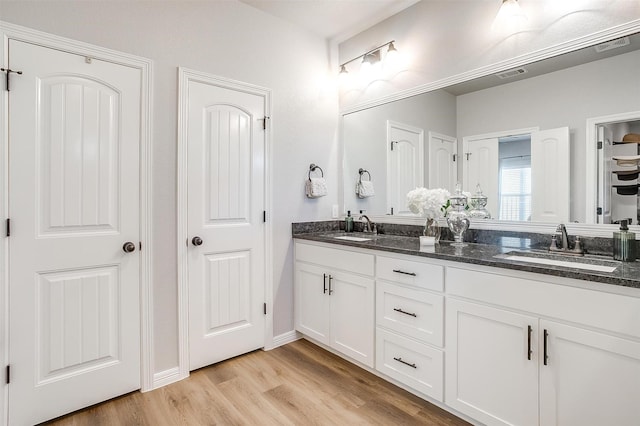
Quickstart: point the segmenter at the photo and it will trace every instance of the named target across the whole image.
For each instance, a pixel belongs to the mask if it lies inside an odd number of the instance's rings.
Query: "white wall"
[[[570,217],[571,221],[585,222],[585,197],[587,189],[584,184],[586,169],[586,120],[590,118],[640,110],[640,80],[638,70],[640,66],[640,50],[614,57],[479,91],[457,97],[457,134],[460,140],[464,137],[506,130],[537,127],[543,130],[567,126],[570,130],[571,168],[570,180],[571,208]]]
[[[274,227],[273,261],[274,283],[274,335],[293,330],[292,249],[290,225],[292,221],[330,218],[331,204],[336,204],[338,181],[336,130],[338,110],[335,90],[323,86],[328,67],[327,43],[318,37],[237,1],[134,1],[126,2],[104,1],[6,1],[2,0],[0,20],[152,59],[154,64],[152,156],[153,160],[153,276],[155,336],[155,372],[163,371],[177,366],[177,341],[176,198],[177,67],[182,66],[274,89],[272,114],[274,162],[274,190],[272,223]],[[305,200],[303,193],[303,183],[310,162],[321,165],[328,179],[330,195],[319,200]]]
[[[502,1],[496,0],[423,0],[369,29],[339,44],[339,62],[346,61],[390,40],[396,40],[395,46],[408,61],[408,67],[406,71],[387,81],[377,81],[364,88],[345,87],[341,92],[340,103],[342,108],[372,100],[473,70],[521,55],[534,52],[640,18],[640,0],[583,0],[579,1],[539,0],[521,0],[520,4],[527,14],[529,20],[519,32],[511,35],[490,29]],[[354,75],[358,64],[354,62],[348,66]],[[571,11],[570,7],[579,7],[580,11]]]

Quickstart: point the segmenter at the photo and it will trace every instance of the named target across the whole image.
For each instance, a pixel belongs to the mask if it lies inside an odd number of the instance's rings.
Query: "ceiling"
[[[339,42],[343,41],[410,6],[420,0],[239,0],[242,2],[270,14],[285,20],[327,39]]]

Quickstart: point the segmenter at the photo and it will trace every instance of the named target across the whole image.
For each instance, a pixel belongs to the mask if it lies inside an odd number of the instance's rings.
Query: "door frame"
[[[588,118],[586,121],[586,159],[585,176],[586,190],[585,199],[586,203],[585,222],[601,225],[597,223],[597,215],[595,209],[588,206],[596,206],[597,200],[598,185],[597,164],[597,142],[598,137],[597,128],[599,125],[612,124],[635,120],[640,120],[640,111],[631,111],[628,112]]]
[[[188,337],[189,315],[188,292],[188,232],[187,201],[188,187],[187,174],[188,170],[187,151],[188,86],[191,81],[203,83],[265,97],[265,157],[264,208],[266,212],[265,235],[265,302],[267,307],[265,318],[265,350],[273,349],[273,265],[272,240],[273,236],[272,191],[272,161],[273,152],[271,147],[272,127],[270,118],[272,106],[272,90],[263,87],[178,66],[178,96],[179,100],[178,117],[177,164],[177,258],[178,280],[178,370],[173,381],[180,380],[189,376],[189,342]]]
[[[154,388],[153,375],[154,370],[153,337],[153,320],[151,276],[152,271],[151,266],[152,250],[151,235],[152,225],[150,211],[152,204],[152,176],[151,145],[152,123],[152,60],[71,39],[0,21],[0,35],[2,39],[0,46],[0,56],[4,68],[8,61],[8,40],[21,41],[73,54],[80,55],[130,67],[140,70],[141,76],[140,164],[140,241],[144,244],[141,252],[139,276],[140,280],[141,384],[141,391],[148,391]],[[0,365],[2,369],[2,386],[0,386],[0,424],[6,424],[8,409],[8,392],[5,377],[6,372],[5,367],[9,361],[8,337],[9,333],[9,274],[8,270],[9,240],[3,229],[0,247],[0,264],[4,273],[0,275],[0,304],[5,312],[0,317],[0,346],[5,349],[0,350]],[[4,227],[5,221],[9,216],[8,195],[8,94],[3,85],[0,106],[0,162],[2,169],[0,176],[0,218]]]

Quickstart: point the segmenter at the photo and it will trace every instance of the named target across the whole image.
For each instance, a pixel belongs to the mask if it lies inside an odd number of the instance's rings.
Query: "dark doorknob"
[[[127,253],[131,253],[131,252],[135,251],[136,247],[134,243],[132,242],[126,242],[123,246],[123,251]]]
[[[199,246],[203,244],[203,240],[200,237],[196,236],[192,238],[192,244],[195,246]]]

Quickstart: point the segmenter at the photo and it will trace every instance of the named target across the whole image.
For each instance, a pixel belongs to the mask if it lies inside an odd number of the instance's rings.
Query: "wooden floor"
[[[147,393],[135,392],[57,419],[46,424],[61,426],[65,425],[154,425],[420,425],[468,425],[468,423],[425,401],[369,373],[305,340],[300,340],[270,351],[257,351],[192,372],[190,378]]]

